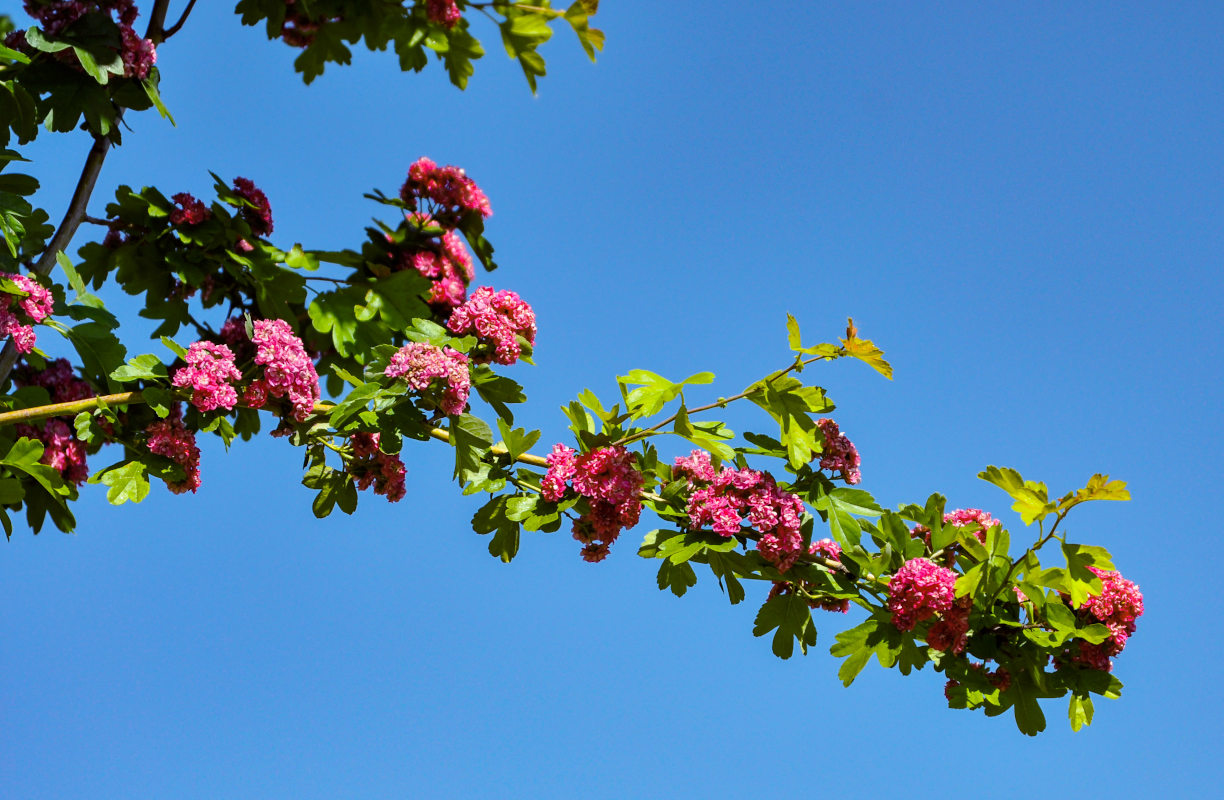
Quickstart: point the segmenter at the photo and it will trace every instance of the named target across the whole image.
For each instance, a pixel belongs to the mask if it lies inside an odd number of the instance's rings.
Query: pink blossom
[[[710,454],[700,449],[693,449],[689,457],[675,457],[673,471],[674,478],[687,478],[690,486],[696,483],[710,483],[715,479],[716,471],[712,463]]]
[[[422,200],[430,205],[425,211],[444,228],[456,228],[464,216],[474,213],[484,217],[490,216],[492,212],[487,196],[460,168],[452,166],[440,167],[430,159],[422,157],[409,168],[408,177],[401,189],[400,196],[410,210],[417,211]]]
[[[196,444],[195,433],[183,425],[181,407],[175,402],[168,417],[154,422],[146,428],[148,449],[155,454],[164,456],[180,466],[186,474],[185,480],[167,483],[168,488],[177,495],[187,491],[196,492],[201,484],[199,467],[200,451]]]
[[[138,13],[133,0],[94,0],[90,3],[77,0],[52,0],[48,2],[34,2],[27,0],[25,10],[38,21],[46,35],[51,38],[57,38],[68,28],[91,11],[99,11],[109,14],[117,14],[117,23],[120,33],[121,47],[119,52],[124,65],[124,77],[144,80],[157,59],[153,41],[141,38],[132,27]],[[65,54],[60,59],[78,70],[82,69],[78,60]]]
[[[844,434],[840,433],[837,423],[831,419],[823,418],[816,422],[824,437],[824,443],[819,467],[840,474],[849,485],[861,482],[860,457],[854,445]]]
[[[189,193],[182,192],[173,195],[172,199],[176,206],[170,213],[170,221],[176,225],[197,225],[211,217],[210,209]]]
[[[284,320],[255,320],[253,341],[256,346],[255,364],[264,366],[263,376],[252,383],[244,398],[251,407],[262,407],[263,403],[252,402],[261,396],[286,399],[293,405],[293,418],[302,423],[312,412],[314,404],[320,397],[319,379],[313,363],[305,352],[302,342]]]
[[[924,558],[916,558],[908,561],[894,574],[889,583],[888,592],[889,596],[888,607],[892,614],[892,622],[899,630],[910,631],[918,622],[949,610],[952,606],[955,593],[956,573],[949,569],[943,568]]]
[[[41,442],[44,448],[40,463],[47,465],[59,471],[65,481],[80,486],[87,480],[89,474],[86,459],[86,448],[84,443],[78,440],[68,420],[62,417],[52,417],[42,422],[40,427],[26,424],[19,424],[14,427],[17,435]]]
[[[267,196],[262,190],[258,189],[252,181],[246,178],[239,177],[234,180],[233,186],[235,193],[244,200],[252,205],[242,205],[239,213],[248,224],[255,236],[266,236],[271,234],[274,228],[270,206]]]
[[[392,356],[384,373],[388,378],[401,378],[415,393],[428,393],[436,380],[441,380],[441,396],[424,395],[436,403],[439,409],[447,415],[461,414],[466,406],[471,387],[467,356],[450,348],[441,348],[425,343],[412,342],[403,346]]]
[[[26,366],[21,367],[15,374],[14,379],[17,387],[36,386],[45,388],[48,392],[52,403],[69,402],[93,397],[95,393],[87,383],[76,376],[72,366],[67,359],[60,358],[48,363],[43,370],[35,371]]]
[[[389,502],[397,502],[405,496],[405,467],[399,456],[383,453],[380,448],[380,433],[357,433],[350,437],[353,455],[347,466],[347,471],[355,477],[359,489],[364,490],[372,485],[376,494],[385,495]]]
[[[27,295],[4,294],[0,295],[0,337],[11,336],[17,351],[24,354],[33,351],[36,341],[36,336],[31,323],[40,323],[53,312],[54,302],[51,292],[36,281],[24,275],[0,272],[0,278],[6,278]]]
[[[237,391],[231,382],[241,380],[241,372],[235,367],[233,354],[226,345],[200,340],[189,347],[185,359],[187,366],[176,371],[172,382],[175,387],[192,389],[191,404],[201,411],[213,411],[219,408],[232,409],[238,403]]]
[[[809,549],[809,554],[820,556],[839,563],[841,562],[841,546],[836,542],[829,538],[825,538],[812,543]]]
[[[447,323],[448,330],[458,335],[473,333],[485,347],[492,347],[492,354],[486,353],[473,359],[479,362],[495,361],[500,364],[507,365],[515,363],[521,355],[521,346],[517,337],[522,336],[528,343],[534,344],[537,330],[534,312],[515,292],[506,290],[495,292],[491,287],[481,287],[462,305],[455,309]]]
[[[950,650],[956,654],[962,654],[967,644],[969,627],[969,616],[972,606],[972,598],[967,596],[959,599],[929,629],[926,635],[927,642],[932,649],[943,652]]]
[[[797,496],[780,489],[770,474],[748,469],[724,468],[710,477],[710,485],[693,490],[686,505],[692,528],[709,527],[715,533],[727,537],[740,534],[744,525],[749,525],[760,534],[757,547],[759,552],[782,572],[786,572],[804,552],[800,528],[803,503]],[[690,458],[676,460],[676,469],[690,478],[690,486],[695,486],[692,475],[707,476],[712,468],[707,455],[695,450]]]
[[[959,509],[945,513],[943,519],[944,524],[950,524],[957,527],[965,527],[970,524],[977,524],[980,528],[973,533],[980,541],[985,542],[987,530],[995,525],[1000,524],[991,514],[980,509]]]
[[[463,16],[455,0],[427,0],[426,9],[428,18],[432,21],[449,29],[454,27]]]
[[[609,547],[618,537],[621,530],[633,527],[638,522],[641,510],[640,493],[645,479],[637,469],[634,455],[621,446],[603,447],[581,455],[564,445],[558,443],[546,458],[549,468],[541,483],[541,496],[549,502],[560,502],[569,490],[587,499],[589,511],[573,524],[573,537],[587,546],[582,549],[583,560],[594,562],[606,557]]]
[[[18,435],[38,440],[43,444],[44,452],[40,462],[58,470],[65,480],[79,486],[88,478],[85,444],[76,438],[71,417],[51,417],[38,426],[19,424],[15,429]],[[50,362],[44,369],[36,371],[24,365],[14,373],[14,381],[17,387],[37,386],[46,389],[51,403],[69,402],[94,396],[93,388],[77,377],[69,361],[62,358]]]
[[[1123,650],[1129,638],[1136,630],[1136,619],[1144,613],[1143,596],[1136,584],[1122,577],[1120,572],[1088,567],[1101,580],[1102,588],[1101,593],[1089,597],[1076,609],[1082,622],[1098,622],[1107,626],[1111,636],[1099,645],[1080,641],[1078,654],[1073,660],[1091,668],[1108,671],[1113,667],[1110,658]]]

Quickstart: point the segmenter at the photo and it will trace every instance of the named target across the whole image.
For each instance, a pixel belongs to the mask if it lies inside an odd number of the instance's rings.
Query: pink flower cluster
[[[299,10],[296,0],[285,0],[286,10],[281,35],[282,40],[291,46],[300,47],[306,47],[314,41],[318,30],[324,21],[331,22],[340,21],[341,17],[330,17],[320,20],[312,19],[308,12]]]
[[[60,472],[64,480],[79,486],[87,480],[89,474],[87,465],[85,444],[78,440],[69,420],[62,417],[53,417],[44,421],[40,429],[34,426],[23,424],[16,425],[16,434],[40,441],[45,448],[40,463],[50,466]]]
[[[969,508],[971,509],[958,509],[944,514],[943,520],[944,524],[950,524],[956,527],[964,527],[975,522],[981,528],[973,533],[980,541],[985,542],[987,530],[995,525],[1001,524],[990,513],[983,510]]]
[[[144,80],[156,61],[156,52],[152,41],[140,37],[134,30],[132,26],[139,12],[132,0],[94,0],[90,2],[75,0],[26,0],[24,7],[28,14],[37,20],[48,37],[55,38],[89,12],[96,11],[117,15],[117,23],[120,31],[121,45],[120,53],[124,66],[124,77]],[[10,46],[24,44],[24,32],[19,31],[10,36]],[[62,54],[60,59],[81,69],[79,63],[71,54]]]
[[[892,613],[892,622],[900,631],[911,631],[918,622],[948,611],[953,607],[956,574],[952,570],[941,567],[924,558],[915,558],[906,562],[891,578],[888,589],[888,608]]]
[[[245,363],[254,360],[256,349],[246,332],[245,321],[243,317],[233,317],[226,320],[219,332],[218,337],[230,350],[234,355],[235,363]]]
[[[201,485],[199,465],[200,451],[196,444],[195,433],[183,424],[181,406],[175,402],[168,417],[154,422],[146,428],[148,449],[155,454],[164,456],[180,466],[186,473],[185,480],[178,482],[166,482],[170,491],[179,494],[189,491],[194,493]]]
[[[431,21],[449,29],[454,27],[463,16],[455,0],[427,0],[426,9],[427,16]]]
[[[63,357],[48,363],[43,370],[36,372],[24,366],[15,373],[14,378],[17,387],[38,386],[47,390],[52,403],[70,402],[95,396],[94,391],[85,381],[77,377],[70,362]]]
[[[440,236],[413,243],[416,248],[411,252],[391,252],[392,263],[398,269],[412,268],[424,277],[431,279],[433,283],[427,302],[448,314],[450,310],[464,302],[468,283],[474,278],[473,259],[465,244],[454,230],[444,230]],[[410,215],[406,220],[421,231],[427,228],[437,228],[437,223],[427,216],[419,213]],[[388,243],[393,240],[388,236]]]
[[[492,216],[491,207],[486,194],[460,168],[453,166],[439,167],[433,160],[423,157],[410,166],[407,179],[400,190],[400,197],[411,211],[423,210],[444,228],[456,228],[464,216],[474,213],[484,217]],[[427,203],[429,207],[420,207],[421,202]]]
[[[1089,597],[1078,609],[1080,618],[1085,622],[1101,622],[1110,630],[1110,638],[1099,644],[1081,642],[1079,653],[1074,660],[1093,669],[1112,671],[1111,657],[1120,653],[1136,629],[1135,619],[1144,613],[1143,596],[1136,584],[1123,578],[1119,572],[1088,567],[1102,582],[1102,593]]]
[[[293,405],[293,418],[302,423],[312,412],[314,404],[320,397],[319,379],[313,363],[305,351],[301,340],[283,320],[255,320],[253,340],[256,347],[255,364],[264,366],[263,376],[249,384],[243,398],[244,405],[254,408],[262,408],[270,397],[287,399]]]
[[[358,488],[363,491],[372,485],[376,494],[385,495],[389,502],[397,502],[405,496],[405,467],[399,456],[384,453],[379,449],[380,433],[357,433],[350,437],[353,458],[348,464],[347,469],[356,479]]]
[[[252,181],[246,178],[240,177],[235,179],[233,186],[235,193],[240,197],[250,203],[253,207],[244,205],[239,212],[256,236],[266,236],[272,233],[274,226],[269,202],[265,193],[256,187]]]
[[[534,310],[513,291],[506,290],[495,292],[491,287],[481,287],[476,290],[467,302],[455,309],[447,323],[448,330],[457,335],[473,333],[480,339],[482,344],[492,348],[492,353],[474,357],[477,362],[494,361],[499,364],[508,365],[515,363],[521,355],[521,346],[517,338],[521,336],[529,343],[534,345],[537,330]]]
[[[16,285],[19,290],[27,294],[23,297],[11,294],[0,295],[0,337],[11,336],[17,351],[24,354],[31,352],[34,348],[37,338],[31,323],[36,324],[41,322],[52,313],[54,304],[51,292],[33,279],[23,275],[0,272],[0,278],[7,279]]]
[[[189,193],[182,192],[174,194],[172,199],[176,206],[170,213],[170,220],[173,225],[197,225],[211,217],[211,210],[202,202]]]
[[[201,411],[211,411],[222,408],[230,411],[238,402],[237,392],[232,382],[240,380],[242,376],[234,363],[234,355],[226,345],[200,340],[189,347],[185,359],[187,365],[176,371],[172,381],[175,387],[192,389],[191,404]]]
[[[88,478],[85,444],[76,438],[71,419],[63,417],[53,417],[46,420],[39,426],[20,424],[16,426],[16,434],[41,441],[45,450],[40,461],[60,472],[64,480],[79,486]],[[77,377],[68,361],[61,358],[49,363],[45,369],[35,372],[27,368],[19,369],[13,377],[17,387],[36,386],[46,388],[51,403],[69,402],[95,396],[87,383]]]
[[[821,468],[841,475],[848,485],[861,482],[860,457],[853,443],[840,431],[837,423],[831,419],[823,418],[816,423],[825,438],[820,463]]]
[[[727,537],[739,534],[745,522],[760,534],[757,547],[762,556],[782,572],[786,572],[804,552],[800,529],[803,504],[799,496],[780,490],[771,474],[748,469],[723,468],[715,473],[708,454],[695,449],[690,456],[676,458],[672,474],[687,477],[691,491],[687,506],[691,527],[698,528],[708,526],[717,534]]]
[[[969,627],[969,617],[972,606],[972,597],[966,596],[956,600],[950,608],[929,629],[926,635],[926,641],[931,648],[940,652],[950,650],[956,654],[962,654],[967,644]]]
[[[581,455],[563,444],[557,444],[546,458],[549,468],[541,483],[541,496],[547,501],[558,502],[566,495],[568,482],[574,492],[588,500],[590,511],[573,523],[573,537],[583,544],[581,555],[587,562],[598,562],[607,557],[610,545],[618,538],[620,531],[637,525],[641,509],[640,492],[644,483],[643,475],[636,468],[634,455],[620,446],[603,447]]]
[[[391,358],[384,372],[387,377],[402,379],[413,391],[424,394],[429,392],[435,381],[441,379],[440,391],[425,395],[446,415],[460,415],[466,406],[471,387],[467,356],[450,348],[441,348],[425,343],[411,342],[400,348]]]

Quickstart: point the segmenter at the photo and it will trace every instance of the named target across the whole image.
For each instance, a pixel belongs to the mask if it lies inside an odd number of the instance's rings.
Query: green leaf
[[[1026,735],[1034,736],[1045,729],[1046,721],[1037,699],[1035,687],[1022,677],[1017,677],[1010,690],[1013,697],[1014,716],[1019,730]]]
[[[1075,692],[1071,694],[1068,711],[1070,724],[1073,731],[1078,732],[1083,726],[1091,724],[1094,712],[1093,703],[1090,696],[1086,693]]]
[[[73,303],[94,308],[103,308],[104,304],[101,299],[89,293],[81,277],[66,254],[59,252],[56,256],[57,262],[69,280],[69,284],[75,293]]]
[[[484,457],[492,443],[492,431],[483,420],[469,414],[464,414],[454,418],[450,427],[451,444],[456,448],[456,463],[454,476],[462,483],[467,483],[480,473]]]
[[[490,541],[488,547],[488,552],[505,563],[510,563],[517,554],[520,543],[520,529],[518,525],[512,524],[506,524],[498,527]]]
[[[800,329],[797,321],[793,315],[787,312],[788,345],[792,351],[798,352],[802,350]]]
[[[91,483],[99,482],[109,487],[107,494],[107,501],[115,505],[121,505],[130,500],[139,504],[150,492],[150,484],[145,475],[146,469],[144,464],[138,461],[132,461],[122,466],[112,468],[90,478]]]
[[[162,117],[170,122],[172,126],[177,127],[174,119],[162,101],[157,83],[149,77],[141,81],[141,84],[150,101]]]
[[[165,366],[156,355],[144,354],[130,359],[127,364],[112,371],[109,377],[114,380],[123,383],[127,383],[142,379],[155,380],[168,378],[168,373]]]
[[[1001,488],[1016,501],[1012,507],[1021,517],[1026,526],[1043,518],[1056,509],[1056,504],[1048,502],[1048,490],[1045,484],[1024,480],[1015,469],[988,466],[978,477]]]
[[[850,686],[869,660],[875,649],[877,639],[876,635],[879,621],[873,616],[853,628],[836,635],[836,642],[831,648],[830,653],[836,657],[846,657],[846,660],[839,669],[838,676],[846,687]]]
[[[673,564],[667,560],[662,560],[657,578],[658,585],[661,590],[669,588],[675,596],[680,597],[686,593],[687,589],[695,585],[697,581],[696,574],[688,563]]]

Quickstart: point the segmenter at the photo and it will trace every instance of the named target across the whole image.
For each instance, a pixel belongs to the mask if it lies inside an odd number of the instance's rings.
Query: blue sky
[[[1061,494],[1101,471],[1129,482],[1134,501],[1084,507],[1068,520],[1071,539],[1109,547],[1121,571],[1144,589],[1147,611],[1115,670],[1127,686],[1121,701],[1098,701],[1095,725],[1072,735],[1061,703],[1047,705],[1048,733],[1030,741],[1004,720],[945,708],[940,676],[869,670],[844,690],[827,649],[846,620],[824,616],[814,653],[782,663],[750,631],[762,590],[732,608],[708,577],[681,599],[656,591],[653,565],[633,554],[646,520],[600,565],[583,564],[567,534],[529,537],[511,566],[490,558],[468,521],[479,504],[448,483],[450,451],[430,443],[407,449],[408,496],[395,506],[365,495],[356,516],[314,520],[297,452],[282,441],[205,447],[201,492],[178,498],[158,488],[141,506],[110,509],[99,491],[85,491],[77,535],[18,533],[0,550],[1,784],[12,797],[728,797],[795,792],[941,794],[962,789],[1002,797],[1082,790],[1131,796],[1185,796],[1218,784],[1220,599],[1210,571],[1221,437],[1221,257],[1224,253],[1224,11],[1216,4],[805,3],[740,6],[605,1],[597,19],[609,46],[593,66],[567,34],[546,46],[550,73],[534,98],[487,26],[475,26],[490,52],[464,94],[437,70],[401,75],[392,55],[364,53],[305,88],[290,69],[293,51],[240,24],[223,3],[200,3],[182,33],[160,49],[164,96],[179,127],[142,113],[106,164],[92,211],[121,183],[208,195],[209,170],[252,178],[270,197],[280,246],[355,247],[376,208],[361,192],[396,189],[417,156],[464,166],[493,200],[488,230],[503,268],[481,282],[520,292],[540,317],[535,367],[515,368],[531,399],[521,418],[551,442],[565,439],[559,406],[585,388],[611,396],[616,375],[640,366],[675,378],[708,368],[719,376],[708,397],[732,393],[786,360],[785,313],[795,314],[809,339],[833,340],[850,314],[895,364],[891,383],[857,362],[823,365],[815,375],[839,406],[836,417],[863,455],[864,486],[889,507],[943,491],[952,507],[986,507],[1023,535],[1001,492],[974,477],[987,463],[1012,466]],[[88,145],[80,136],[45,137],[27,151],[44,186],[40,198],[58,219]],[[767,419],[735,411],[731,427],[767,430]]]

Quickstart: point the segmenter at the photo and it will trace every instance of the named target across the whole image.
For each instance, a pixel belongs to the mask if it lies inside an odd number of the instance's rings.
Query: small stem
[[[1011,577],[1021,562],[1027,559],[1028,555],[1033,554],[1052,539],[1059,525],[1070,509],[1056,515],[1056,520],[1049,533],[1039,537],[1038,541],[1026,550],[1024,555],[1012,562],[1000,585],[988,601],[987,608],[991,607],[1008,584]],[[1039,521],[1039,532],[1043,523]]]

